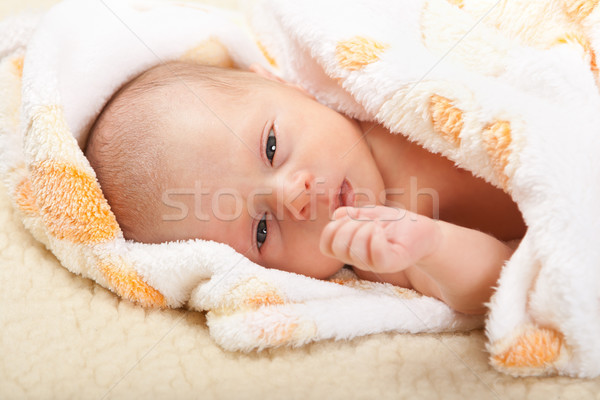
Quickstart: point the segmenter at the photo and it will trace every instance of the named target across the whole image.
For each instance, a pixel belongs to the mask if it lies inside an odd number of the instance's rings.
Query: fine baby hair
[[[152,227],[160,216],[157,212],[162,193],[166,189],[164,175],[168,173],[168,167],[163,160],[164,149],[157,134],[161,129],[165,129],[163,115],[168,112],[169,105],[156,100],[161,96],[167,96],[171,85],[182,85],[206,101],[216,92],[227,97],[233,104],[241,93],[251,89],[251,84],[257,82],[252,73],[182,61],[172,61],[152,67],[132,79],[120,88],[111,98],[98,116],[89,133],[85,154],[94,169],[104,194],[120,225],[126,239],[144,241],[140,235]]]

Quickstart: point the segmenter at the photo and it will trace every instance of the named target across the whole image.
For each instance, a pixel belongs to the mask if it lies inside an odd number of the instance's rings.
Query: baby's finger
[[[370,242],[372,238],[374,230],[376,224],[373,222],[364,222],[355,234],[350,245],[350,249],[349,254],[352,261],[350,264],[360,269],[367,271],[373,271],[373,266],[370,251]]]
[[[392,221],[396,221],[408,218],[411,214],[410,212],[404,209],[390,207],[384,206],[370,206],[364,207],[356,208],[354,212],[353,218],[360,220],[369,220]]]
[[[340,226],[336,233],[332,243],[332,252],[335,257],[342,262],[352,264],[353,259],[350,253],[351,251],[351,244],[354,236],[365,223],[348,219],[344,224]]]
[[[340,219],[329,222],[322,231],[320,239],[320,251],[324,254],[330,256],[334,256],[332,249],[333,240],[339,228],[350,220],[348,216]]]
[[[333,219],[339,219],[345,216],[354,217],[357,215],[357,208],[353,207],[343,206],[345,207],[340,207],[335,210],[332,216]]]

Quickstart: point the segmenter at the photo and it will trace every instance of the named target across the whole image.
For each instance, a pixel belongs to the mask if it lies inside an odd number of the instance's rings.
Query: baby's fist
[[[405,210],[382,206],[360,208],[346,207],[338,208],[333,215],[334,219],[326,225],[321,235],[320,247],[323,254],[336,258],[345,263],[360,269],[377,273],[385,273],[398,272],[411,266],[430,255],[437,249],[441,240],[441,230],[434,220]]]

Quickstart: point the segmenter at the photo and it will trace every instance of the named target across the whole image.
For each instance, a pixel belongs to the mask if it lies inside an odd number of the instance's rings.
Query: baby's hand
[[[382,206],[360,208],[346,207],[339,208],[333,213],[334,220],[326,225],[321,235],[320,246],[321,252],[360,269],[377,273],[385,273],[398,272],[411,266],[435,252],[441,241],[441,230],[434,220],[405,210]]]

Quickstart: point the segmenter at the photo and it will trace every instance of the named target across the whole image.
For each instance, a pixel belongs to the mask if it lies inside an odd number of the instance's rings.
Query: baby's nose
[[[289,211],[293,218],[300,220],[305,220],[309,218],[311,210],[310,204],[311,200],[311,191],[313,184],[314,177],[307,171],[303,170],[292,174],[289,179],[284,182],[283,193],[283,205],[285,209]]]

